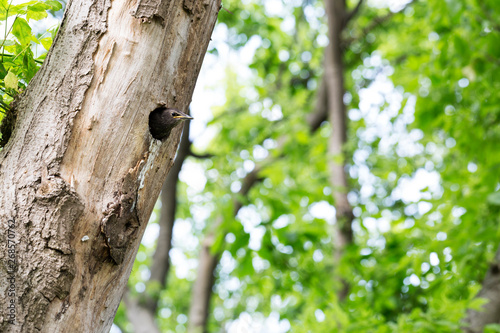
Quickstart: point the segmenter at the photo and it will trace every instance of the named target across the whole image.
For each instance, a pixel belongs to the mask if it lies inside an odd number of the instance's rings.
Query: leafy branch
[[[39,1],[29,1],[14,5],[12,0],[0,0],[0,20],[5,26],[3,40],[0,41],[0,54],[1,58],[0,67],[0,119],[2,122],[0,126],[1,130],[1,145],[5,144],[10,136],[15,123],[15,111],[10,104],[20,89],[24,89],[39,69],[44,60],[40,59],[35,59],[33,51],[37,45],[41,44],[47,52],[52,44],[52,37],[45,37],[48,33],[52,33],[53,29],[49,29],[39,37],[33,34],[29,21],[33,20],[37,21],[46,18],[49,12],[55,12],[62,9],[62,3],[53,0]],[[13,17],[12,24],[8,24],[9,17]]]

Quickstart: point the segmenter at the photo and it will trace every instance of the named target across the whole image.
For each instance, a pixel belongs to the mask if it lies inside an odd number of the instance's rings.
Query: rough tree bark
[[[162,184],[171,166],[182,128],[178,126],[164,142],[152,139],[148,129],[148,113],[163,103],[186,111],[220,6],[220,0],[191,1],[141,0],[132,2],[121,0],[75,0],[69,2],[59,32],[42,68],[15,105],[18,114],[16,127],[11,138],[0,154],[0,254],[3,263],[0,267],[0,296],[3,301],[0,311],[0,332],[108,332],[128,278],[138,246]],[[7,261],[9,254],[16,259],[15,266]]]

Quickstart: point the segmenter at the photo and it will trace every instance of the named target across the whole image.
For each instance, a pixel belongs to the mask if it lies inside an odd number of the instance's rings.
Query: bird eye
[[[173,117],[177,117],[180,116],[178,113],[174,112],[172,114]]]

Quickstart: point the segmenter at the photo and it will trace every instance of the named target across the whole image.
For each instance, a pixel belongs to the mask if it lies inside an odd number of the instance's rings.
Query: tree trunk
[[[166,284],[166,280],[170,267],[169,254],[172,243],[172,233],[175,219],[177,203],[177,197],[176,197],[178,178],[183,163],[190,151],[189,130],[189,123],[185,123],[180,144],[175,161],[163,185],[160,199],[162,204],[159,219],[160,233],[157,242],[156,250],[153,257],[153,262],[151,266],[151,274],[149,282],[157,282],[163,290]],[[158,305],[158,299],[151,297],[148,293],[144,293],[143,299],[126,295],[125,301],[127,309],[127,317],[134,327],[136,333],[145,333],[158,331],[155,321],[156,312]]]
[[[141,0],[136,1],[76,0],[69,2],[59,32],[42,68],[16,103],[17,121],[12,137],[0,154],[0,254],[5,264],[0,266],[1,296],[4,301],[0,311],[0,332],[108,332],[128,278],[143,233],[162,184],[172,164],[181,129],[180,125],[163,141],[152,139],[148,129],[148,114],[162,103],[186,111],[220,6],[220,0],[191,1]]]
[[[482,306],[481,311],[472,310],[468,310],[465,322],[464,332],[471,333],[478,333],[483,332],[486,325],[495,323],[500,325],[500,247],[496,253],[494,260],[490,265],[490,266],[483,281],[482,288],[476,297],[486,299],[488,302]]]
[[[211,249],[214,243],[217,231],[219,226],[222,222],[222,217],[218,217],[214,224],[210,226],[210,230],[207,234],[201,245],[197,275],[192,291],[189,315],[188,333],[198,333],[207,332],[208,317],[210,309],[210,302],[212,295],[215,278],[215,270],[218,264],[221,253],[212,253]],[[240,197],[245,197],[254,185],[260,180],[258,176],[261,166],[256,166],[253,171],[246,175],[239,193]],[[243,207],[243,203],[236,198],[233,202],[233,207],[234,217],[236,217],[239,211]]]
[[[123,300],[125,304],[127,313],[127,317],[132,324],[134,328],[134,333],[161,333],[155,321],[155,313],[150,311],[147,307],[141,306],[137,299],[132,297],[128,291],[126,291],[123,297]]]
[[[211,253],[211,248],[213,244],[215,235],[211,232],[204,240],[201,245],[197,275],[192,292],[189,313],[188,333],[198,333],[207,332],[207,325],[213,286],[215,278],[215,272],[219,259],[219,255]]]
[[[342,257],[345,246],[352,242],[352,231],[351,226],[353,218],[352,209],[347,198],[348,182],[345,170],[345,159],[343,147],[347,140],[346,113],[343,97],[345,92],[344,81],[343,53],[341,47],[342,41],[341,36],[347,15],[344,0],[325,0],[325,7],[328,20],[329,36],[330,42],[325,51],[325,78],[328,106],[328,118],[332,128],[332,134],[330,135],[328,149],[329,157],[330,180],[336,211],[335,240],[335,262],[338,263]],[[339,299],[343,299],[347,296],[348,288],[347,282],[343,281],[343,287],[339,295]]]

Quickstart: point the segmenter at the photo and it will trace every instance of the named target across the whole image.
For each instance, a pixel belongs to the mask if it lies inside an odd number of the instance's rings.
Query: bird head
[[[185,120],[189,120],[193,118],[179,110],[174,108],[159,107],[150,113],[149,118],[149,125],[150,131],[153,137],[160,140],[165,138],[169,136],[172,129]]]
[[[177,109],[173,108],[166,108],[163,112],[164,116],[166,114],[173,118],[177,122],[189,119],[189,120],[194,118],[184,113]]]

